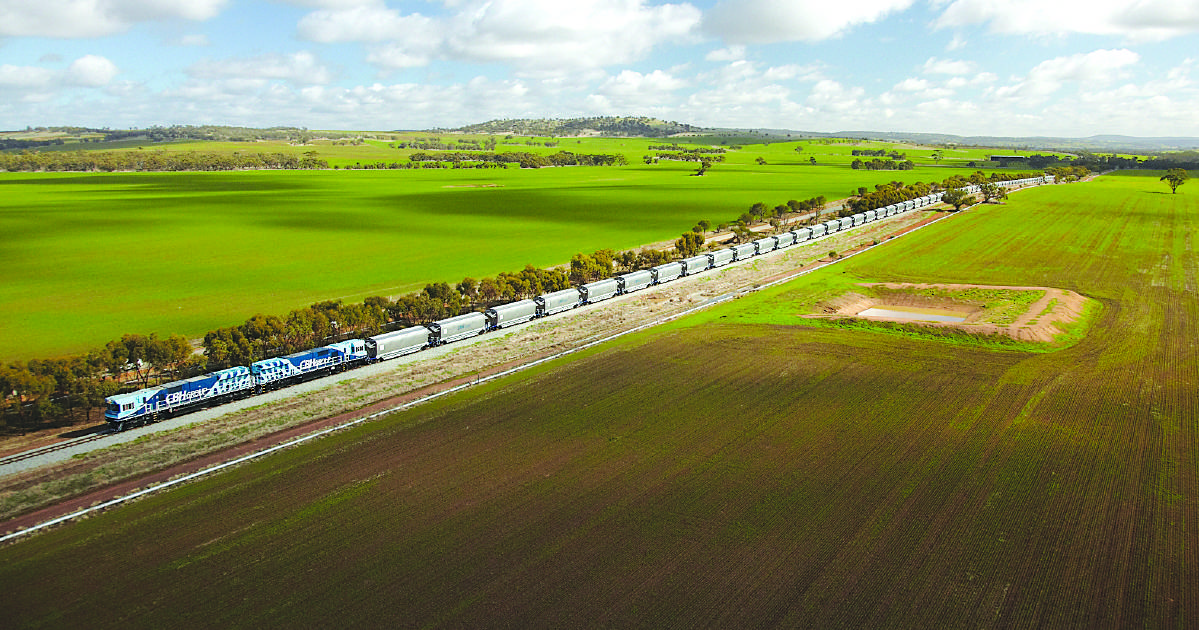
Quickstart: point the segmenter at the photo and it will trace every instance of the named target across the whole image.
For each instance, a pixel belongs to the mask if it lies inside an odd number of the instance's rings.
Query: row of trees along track
[[[505,272],[480,280],[468,277],[454,285],[444,282],[428,284],[421,291],[393,298],[374,296],[350,305],[337,300],[319,302],[281,316],[256,314],[242,324],[210,331],[204,336],[199,353],[183,335],[128,334],[85,353],[67,357],[12,362],[0,366],[0,430],[17,433],[99,419],[105,398],[124,390],[134,389],[309,349],[343,339],[368,336],[395,329],[422,324],[602,279],[621,273],[647,268],[701,252],[710,221],[704,220],[677,240],[673,249],[644,248],[638,251],[601,250],[590,254],[575,254],[566,268],[540,269],[529,266],[515,272]],[[988,178],[979,171],[968,178],[956,176],[938,184],[892,182],[876,186],[874,192],[863,188],[837,213],[847,215],[921,197],[933,192],[980,182],[1016,179],[1036,175],[1027,173],[994,173]],[[819,221],[826,202],[822,196],[803,201],[792,200],[774,206],[759,201],[737,219],[720,227],[731,227],[736,242],[759,237],[763,233],[750,230],[755,225],[785,226],[788,219],[806,215],[806,223]]]

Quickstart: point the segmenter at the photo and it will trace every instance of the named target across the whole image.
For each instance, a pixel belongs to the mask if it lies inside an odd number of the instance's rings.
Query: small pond
[[[872,317],[882,317],[892,319],[897,319],[942,322],[965,322],[966,316],[959,312],[941,309],[921,308],[893,306],[888,306],[884,308],[870,308],[859,312],[857,316]]]

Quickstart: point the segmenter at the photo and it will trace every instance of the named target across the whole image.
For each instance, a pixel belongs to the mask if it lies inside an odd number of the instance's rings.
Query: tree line
[[[878,157],[889,157],[897,161],[905,159],[905,155],[895,150],[879,149],[875,150],[869,149],[855,149],[851,151],[851,156]]]
[[[881,160],[876,158],[866,162],[860,159],[855,159],[851,164],[851,169],[858,170],[910,170],[914,169],[915,165],[911,160],[906,160],[898,161],[894,159]]]
[[[687,161],[706,163],[709,169],[713,163],[725,162],[725,155],[675,152],[660,152],[654,155],[647,155],[643,156],[643,161],[647,164],[651,164],[656,163],[660,160]]]
[[[447,162],[451,163],[468,162],[483,162],[497,164],[517,163],[522,168],[537,168],[553,166],[616,166],[627,165],[627,158],[621,154],[578,154],[567,151],[561,151],[548,155],[543,155],[517,151],[497,153],[493,152],[477,153],[448,152],[434,154],[417,152],[410,155],[409,160],[414,163],[425,162]]]
[[[328,161],[308,155],[299,156],[281,153],[226,154],[220,153],[146,151],[118,152],[75,151],[71,152],[24,152],[13,154],[0,154],[0,170],[12,172],[50,172],[65,171],[86,172],[147,171],[201,171],[327,169]]]
[[[650,145],[646,148],[651,151],[663,151],[684,153],[697,154],[725,154],[727,149],[719,147],[697,147],[693,148],[685,147],[676,143],[668,145]]]
[[[447,150],[494,151],[498,143],[497,138],[490,137],[481,142],[476,139],[466,138],[442,142],[440,138],[418,138],[412,141],[390,143],[388,147],[398,149],[416,149],[424,151],[435,150]]]
[[[1086,177],[1090,173],[1090,169],[1085,166],[1062,166],[1058,167],[1051,167],[1044,169],[1045,174],[1055,177],[1055,183],[1067,183],[1080,180]]]

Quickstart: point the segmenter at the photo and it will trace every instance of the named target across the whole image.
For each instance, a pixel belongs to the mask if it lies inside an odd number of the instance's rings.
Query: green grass
[[[1110,177],[1095,182],[1019,193],[1006,206],[970,211],[783,286],[714,307],[704,313],[288,451],[0,549],[1,613],[11,627],[313,626],[514,627],[1186,627],[1199,608],[1194,540],[1199,540],[1199,437],[1197,256],[1190,243],[1199,214],[1199,196],[1158,194],[1156,178]],[[857,280],[1062,286],[1096,298],[1095,325],[1067,349],[1051,353],[998,350],[862,331],[795,325],[798,307]]]
[[[546,267],[566,263],[572,254],[604,248],[625,249],[674,238],[703,218],[718,223],[734,219],[758,200],[772,205],[822,195],[835,200],[859,187],[903,177],[906,181],[942,179],[959,170],[933,166],[901,174],[849,170],[844,162],[807,166],[786,163],[788,147],[776,144],[761,149],[772,161],[761,167],[753,162],[757,152],[738,152],[703,177],[690,177],[694,164],[674,163],[607,168],[472,170],[75,174],[0,174],[0,262],[6,273],[0,288],[0,360],[39,358],[84,351],[127,333],[199,336],[218,327],[238,324],[256,313],[279,314],[324,299],[358,300],[371,295],[400,295],[436,281],[456,282],[467,276],[479,278],[532,265]],[[628,150],[639,156],[651,140],[584,140],[586,152]],[[235,150],[215,143],[184,143],[179,150]]]

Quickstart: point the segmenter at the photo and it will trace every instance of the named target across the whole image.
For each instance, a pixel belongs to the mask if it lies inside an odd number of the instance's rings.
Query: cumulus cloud
[[[472,0],[464,3],[463,9],[451,21],[446,43],[452,57],[469,60],[511,62],[521,66],[542,69],[596,68],[643,58],[653,47],[664,42],[687,40],[702,18],[699,10],[689,4],[670,4],[647,6],[643,0],[574,0],[567,4],[554,0]]]
[[[1139,62],[1140,56],[1136,53],[1126,49],[1099,50],[1088,53],[1055,58],[1040,63],[1030,71],[1027,77],[1010,85],[995,88],[991,94],[1000,98],[1022,98],[1034,100],[1040,100],[1057,91],[1067,82],[1098,85],[1105,84],[1123,76],[1126,68]]]
[[[624,70],[618,75],[607,79],[598,89],[599,93],[609,96],[633,96],[647,92],[666,93],[686,86],[686,82],[676,78],[668,73],[658,70],[645,74],[630,70]]]
[[[916,92],[926,90],[930,87],[930,83],[925,79],[908,78],[894,86],[893,90],[903,92]]]
[[[405,14],[387,7],[381,0],[361,0],[345,7],[332,3],[301,18],[298,30],[301,37],[318,42],[357,42],[373,44],[367,61],[385,68],[413,67],[439,58],[463,61],[509,63],[523,70],[567,72],[638,60],[662,42],[690,40],[700,20],[701,12],[690,4],[648,5],[645,0],[573,0],[567,4],[554,0],[453,0],[445,3],[454,13],[444,17],[427,17],[417,13]]]
[[[435,20],[416,13],[405,15],[380,3],[369,2],[353,6],[323,9],[305,15],[298,24],[298,33],[302,38],[321,43],[346,42],[369,42],[402,41],[412,38],[437,41],[439,27]]]
[[[0,65],[0,87],[39,90],[56,90],[68,86],[98,87],[107,86],[119,72],[118,67],[105,57],[94,55],[86,55],[73,61],[65,71],[33,66]]]
[[[819,41],[839,36],[858,25],[877,21],[892,13],[907,10],[914,0],[841,0],[834,2],[775,0],[721,0],[704,17],[703,26],[704,31],[725,41],[736,44],[765,43],[788,41]]]
[[[288,55],[270,53],[250,58],[232,59],[217,61],[206,60],[197,63],[186,70],[189,75],[201,79],[227,79],[253,81],[283,80],[299,85],[311,85],[329,83],[333,75],[311,52],[303,51]]]
[[[52,70],[33,66],[16,66],[4,63],[0,68],[0,88],[35,89],[41,89],[50,86],[58,73]]]
[[[98,87],[108,84],[116,75],[119,71],[116,65],[104,57],[93,55],[87,55],[74,61],[68,68],[66,74],[68,81],[72,84],[89,87]]]
[[[940,59],[934,57],[928,59],[923,66],[923,72],[926,74],[937,74],[960,75],[971,74],[974,70],[975,64],[971,62],[967,61]]]
[[[0,65],[0,112],[14,111],[14,104],[19,103],[35,104],[36,109],[28,113],[34,117],[46,116],[45,104],[51,102],[69,92],[74,92],[74,97],[97,94],[100,90],[90,88],[107,88],[119,71],[115,64],[102,56],[86,55],[75,60],[65,69],[56,69],[33,66]]]
[[[1199,4],[1177,0],[1057,0],[1051,3],[1037,0],[934,0],[945,9],[934,23],[939,28],[987,24],[992,32],[1008,34],[1049,35],[1087,34],[1120,36],[1133,41],[1162,40],[1199,32]]]
[[[741,45],[736,45],[711,51],[705,56],[705,60],[710,61],[723,62],[740,60],[745,58],[746,52],[746,47]]]
[[[0,0],[0,36],[33,36],[65,38],[99,37],[122,32],[139,22],[174,19],[206,20],[218,15],[228,0]]]
[[[620,74],[608,78],[588,97],[590,102],[605,112],[618,111],[638,111],[658,108],[673,101],[672,92],[686,86],[687,82],[660,70],[644,74],[630,70],[624,70]]]

